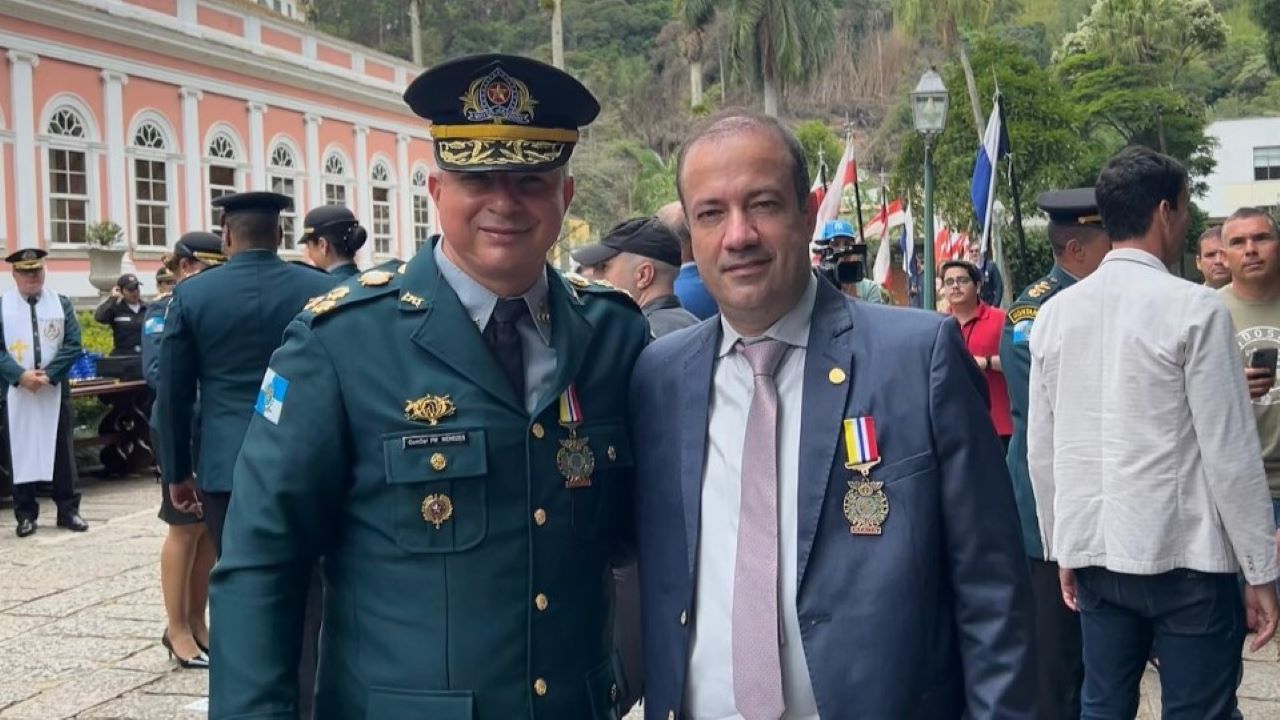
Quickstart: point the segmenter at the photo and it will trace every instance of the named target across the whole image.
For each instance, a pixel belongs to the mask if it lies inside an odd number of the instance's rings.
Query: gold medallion
[[[846,519],[850,525],[850,533],[856,535],[881,535],[883,526],[889,514],[889,504],[886,494],[882,491],[883,483],[871,481],[868,474],[864,472],[860,479],[849,481],[849,489],[844,497],[843,510]]]
[[[561,447],[556,456],[557,467],[566,480],[565,486],[569,489],[591,487],[591,475],[595,468],[595,460],[594,455],[587,443],[588,437],[579,437],[571,431],[570,438],[560,440]]]
[[[453,507],[451,499],[445,494],[432,494],[425,497],[421,506],[421,512],[425,521],[433,524],[437,530],[452,517]]]
[[[434,427],[441,419],[455,415],[456,408],[449,396],[427,395],[419,399],[406,401],[404,412],[407,419],[414,421],[424,422]]]
[[[371,270],[362,274],[359,278],[359,283],[363,286],[381,286],[387,284],[393,277],[391,273],[379,270]]]

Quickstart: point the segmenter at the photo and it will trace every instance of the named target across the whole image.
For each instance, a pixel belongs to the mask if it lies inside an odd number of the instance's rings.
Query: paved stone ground
[[[32,538],[17,540],[9,506],[0,509],[0,720],[197,720],[206,716],[203,705],[207,690],[207,673],[177,670],[159,644],[164,615],[158,581],[158,552],[166,528],[156,517],[159,491],[152,478],[85,482],[82,512],[93,528],[85,535],[56,530],[53,504],[42,498],[41,530]],[[1240,705],[1246,718],[1280,719],[1280,663],[1274,646],[1246,658]],[[1158,679],[1148,671],[1139,719],[1158,719]]]

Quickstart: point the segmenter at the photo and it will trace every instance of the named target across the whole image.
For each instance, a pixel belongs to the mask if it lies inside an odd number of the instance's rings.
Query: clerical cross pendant
[[[29,346],[21,340],[17,340],[8,347],[10,353],[19,364],[23,363],[25,353]]]

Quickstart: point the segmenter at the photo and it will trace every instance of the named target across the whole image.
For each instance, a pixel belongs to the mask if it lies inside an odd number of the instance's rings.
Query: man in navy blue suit
[[[657,340],[642,355],[632,376],[630,408],[637,459],[637,504],[648,720],[803,720],[957,718],[1015,720],[1035,715],[1028,572],[1002,448],[986,412],[984,382],[953,321],[933,313],[873,305],[847,298],[811,272],[807,248],[815,218],[805,210],[809,184],[802,148],[777,120],[745,111],[731,111],[706,121],[682,149],[677,177],[701,275],[721,315]]]

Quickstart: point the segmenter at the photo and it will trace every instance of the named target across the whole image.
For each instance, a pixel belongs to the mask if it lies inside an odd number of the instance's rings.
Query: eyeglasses
[[[966,276],[959,277],[946,279],[942,282],[942,286],[947,288],[954,287],[959,287],[972,284],[972,279]]]

